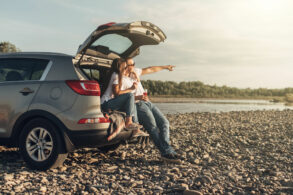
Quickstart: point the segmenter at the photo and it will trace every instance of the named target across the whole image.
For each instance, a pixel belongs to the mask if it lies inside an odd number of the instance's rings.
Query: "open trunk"
[[[79,68],[91,79],[97,80],[100,83],[102,91],[107,86],[103,86],[107,76],[113,60],[117,58],[121,58],[134,57],[139,54],[139,50],[140,46],[147,45],[156,45],[165,40],[166,36],[160,28],[149,22],[139,21],[138,22],[124,23],[110,23],[99,26],[95,31],[93,31],[90,35],[79,48],[75,57],[73,60],[74,65]]]

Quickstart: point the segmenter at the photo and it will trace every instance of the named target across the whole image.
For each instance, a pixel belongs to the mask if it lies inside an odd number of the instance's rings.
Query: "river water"
[[[201,100],[196,102],[188,103],[155,103],[161,110],[164,114],[188,113],[193,112],[219,112],[240,111],[263,110],[276,110],[293,109],[293,106],[287,106],[283,103],[274,103],[267,100]]]

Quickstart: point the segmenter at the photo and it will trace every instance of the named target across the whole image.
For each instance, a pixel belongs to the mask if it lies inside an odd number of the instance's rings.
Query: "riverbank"
[[[138,145],[121,146],[118,151],[104,154],[95,149],[82,149],[70,154],[63,167],[45,172],[32,171],[26,167],[16,149],[8,149],[0,146],[0,193],[9,193],[13,191],[20,193],[26,192],[33,193],[55,193],[70,194],[74,193],[83,194],[91,193],[102,194],[123,194],[127,193],[138,194],[159,194],[163,193],[174,194],[181,194],[188,189],[199,194],[293,194],[293,111],[289,110],[282,111],[249,111],[218,113],[194,113],[175,115],[167,115],[171,126],[170,130],[172,145],[187,159],[180,165],[162,163],[158,152],[152,144],[143,149]]]
[[[173,97],[155,96],[150,96],[150,100],[154,103],[194,103],[203,102],[207,100],[209,101],[216,100],[225,100],[229,101],[238,100],[264,100],[272,102],[287,102],[281,97],[265,97],[247,98],[197,98],[179,97]]]

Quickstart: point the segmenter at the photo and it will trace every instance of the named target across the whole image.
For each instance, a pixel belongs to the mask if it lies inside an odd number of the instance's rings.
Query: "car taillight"
[[[100,117],[98,118],[84,118],[79,120],[78,123],[79,124],[88,124],[103,123],[110,123],[110,119],[104,118],[105,117]]]
[[[81,95],[94,96],[100,96],[101,90],[100,92],[100,87],[97,81],[83,80],[67,80],[66,83],[72,90]]]

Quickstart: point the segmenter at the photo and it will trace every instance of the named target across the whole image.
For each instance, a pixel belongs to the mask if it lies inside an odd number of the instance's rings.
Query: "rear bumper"
[[[74,146],[74,148],[89,147],[98,147],[115,144],[120,142],[123,141],[130,139],[132,135],[132,131],[126,131],[125,129],[120,132],[115,138],[110,141],[107,141],[108,134],[107,129],[103,129],[99,130],[89,130],[75,131],[67,130],[66,133],[71,142]]]

